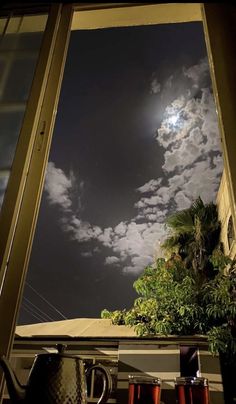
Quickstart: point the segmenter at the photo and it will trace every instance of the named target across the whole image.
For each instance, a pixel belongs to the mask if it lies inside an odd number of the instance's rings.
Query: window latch
[[[40,129],[38,133],[37,146],[37,151],[41,151],[43,143],[45,131],[46,131],[46,121],[42,121],[40,125]]]

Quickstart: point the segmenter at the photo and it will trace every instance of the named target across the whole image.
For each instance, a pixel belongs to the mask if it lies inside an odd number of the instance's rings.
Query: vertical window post
[[[0,316],[1,320],[0,337],[0,355],[4,355],[9,357],[13,341],[17,316],[22,296],[25,278],[40,201],[53,128],[54,124],[57,104],[69,38],[72,14],[72,5],[66,5],[62,7],[58,4],[52,7],[52,13],[49,17],[38,65],[35,75],[31,96],[28,105],[30,112],[26,111],[25,119],[23,124],[21,136],[23,149],[27,148],[25,142],[31,143],[26,156],[20,156],[19,148],[15,160],[23,164],[22,171],[18,183],[13,184],[14,178],[9,185],[15,192],[15,204],[12,208],[11,217],[5,221],[5,243],[2,247],[2,269],[3,273],[0,300]],[[0,380],[2,386],[2,376]]]

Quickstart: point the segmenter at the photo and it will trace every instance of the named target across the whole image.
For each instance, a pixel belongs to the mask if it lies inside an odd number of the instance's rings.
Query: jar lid
[[[150,375],[128,375],[130,385],[131,384],[147,384],[160,385],[161,383],[161,379],[157,377],[154,377]]]
[[[178,385],[193,385],[208,386],[208,379],[203,377],[177,377],[175,382],[177,386]]]

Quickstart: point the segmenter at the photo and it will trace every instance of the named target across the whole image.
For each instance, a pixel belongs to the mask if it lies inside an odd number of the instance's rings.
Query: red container
[[[150,376],[135,376],[131,375],[133,376],[129,376],[129,399],[128,404],[160,404],[161,388],[161,381],[159,378],[155,378]]]
[[[176,379],[175,387],[176,391],[176,398],[178,404],[210,404],[209,397],[209,392],[208,381],[206,378],[198,377],[180,377]]]

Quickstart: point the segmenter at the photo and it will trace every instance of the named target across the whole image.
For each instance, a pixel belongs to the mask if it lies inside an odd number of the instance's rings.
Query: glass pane
[[[2,205],[4,196],[8,181],[19,135],[32,83],[41,44],[43,34],[46,24],[47,16],[43,15],[42,16],[12,17],[9,20],[4,18],[0,19],[0,27],[2,32],[2,36],[0,42],[0,124],[1,128],[0,139],[0,210]],[[40,18],[41,24],[36,25]]]
[[[216,199],[223,168],[215,105],[213,98],[202,23],[184,23],[91,30],[72,31],[54,134],[49,160],[41,207],[31,256],[23,304],[31,305],[31,316],[22,307],[19,323],[35,322],[35,314],[39,321],[48,321],[48,315],[54,320],[79,317],[100,317],[101,309],[111,310],[129,308],[137,295],[133,288],[134,282],[147,265],[152,265],[156,257],[162,254],[160,244],[166,236],[165,220],[169,214],[187,207],[199,196],[207,203]],[[64,315],[59,315],[55,308]]]

